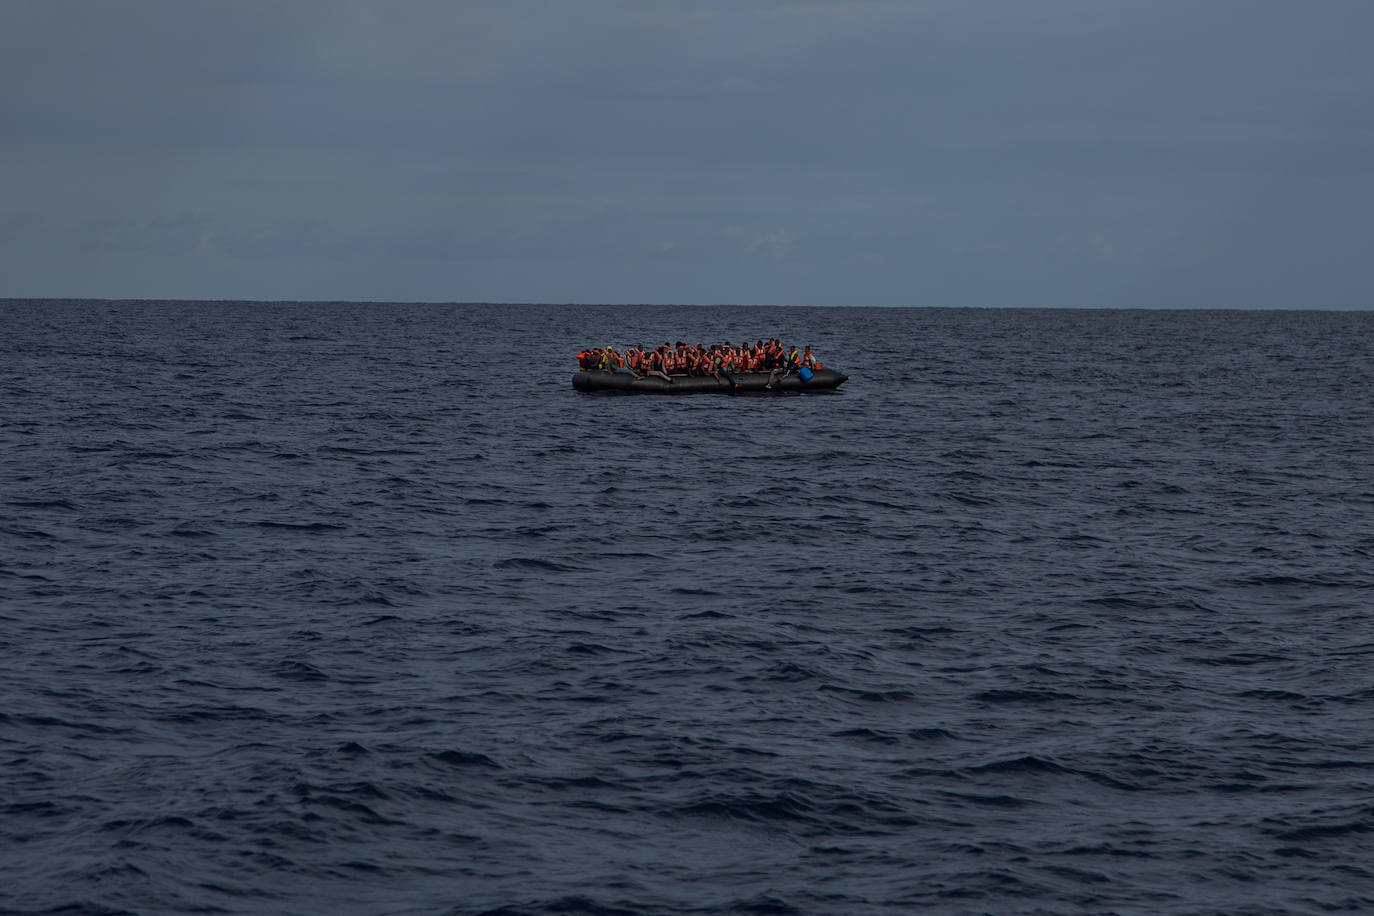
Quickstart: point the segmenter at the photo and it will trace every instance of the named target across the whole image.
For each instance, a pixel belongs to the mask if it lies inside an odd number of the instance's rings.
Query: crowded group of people
[[[675,345],[666,343],[650,351],[634,346],[617,349],[611,346],[585,349],[577,354],[580,369],[584,371],[632,372],[636,378],[657,377],[672,382],[672,376],[713,377],[719,382],[733,383],[733,375],[740,373],[769,373],[768,386],[803,368],[814,371],[823,367],[816,360],[810,345],[801,350],[794,346],[784,347],[778,339],[772,338],[751,344],[746,342],[736,345],[727,340],[720,344],[692,346],[679,340]]]

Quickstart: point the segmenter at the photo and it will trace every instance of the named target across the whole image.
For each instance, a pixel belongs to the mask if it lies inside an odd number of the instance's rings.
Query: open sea
[[[0,300],[0,912],[15,914],[675,914],[1135,913],[1262,914],[1374,911],[1374,312],[1128,311],[50,301]],[[766,337],[806,346],[852,379],[830,395],[668,397],[576,394],[569,382],[582,346]]]

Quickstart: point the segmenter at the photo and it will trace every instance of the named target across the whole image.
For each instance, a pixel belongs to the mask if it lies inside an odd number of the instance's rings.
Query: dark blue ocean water
[[[52,302],[0,302],[0,904],[3,912],[527,914],[1312,913],[1374,911],[1374,313],[1070,311]],[[834,395],[732,398],[581,395],[571,390],[572,355],[580,346],[770,336],[810,346],[852,380]]]

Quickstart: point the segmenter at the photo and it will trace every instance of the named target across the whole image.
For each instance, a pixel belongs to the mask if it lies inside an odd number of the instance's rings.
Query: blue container
[[[799,370],[799,374],[803,382],[809,382],[813,376],[813,371],[807,367],[803,367]]]

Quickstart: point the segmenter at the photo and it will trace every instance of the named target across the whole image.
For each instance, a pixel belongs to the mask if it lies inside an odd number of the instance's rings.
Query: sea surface
[[[0,301],[0,910],[6,913],[477,914],[1332,913],[1374,910],[1374,313],[4,301]],[[583,346],[764,337],[807,346],[852,379],[832,395],[667,397],[577,394],[569,385]]]

